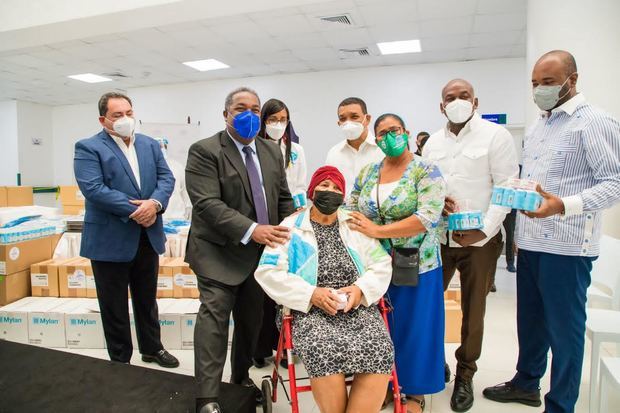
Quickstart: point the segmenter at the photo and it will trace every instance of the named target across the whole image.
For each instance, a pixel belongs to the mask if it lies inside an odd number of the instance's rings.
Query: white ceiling
[[[82,37],[76,32],[74,40],[48,43],[42,37],[37,46],[10,50],[0,51],[0,100],[16,99],[52,105],[91,103],[104,91],[174,83],[363,67],[486,59],[525,56],[525,2],[521,0],[343,0],[308,4],[206,19],[199,15],[193,20],[101,35]],[[386,56],[379,55],[376,42],[415,39],[421,39],[423,53]],[[180,62],[214,58],[232,66],[228,69],[199,73]],[[89,84],[69,79],[65,76],[88,72],[100,74],[120,73],[128,77],[115,77],[113,82]],[[318,17],[347,13],[353,19],[353,26],[322,22]],[[344,57],[339,49],[369,48],[370,56]],[[130,11],[124,16],[139,20],[140,12]],[[11,34],[19,38],[20,31]]]

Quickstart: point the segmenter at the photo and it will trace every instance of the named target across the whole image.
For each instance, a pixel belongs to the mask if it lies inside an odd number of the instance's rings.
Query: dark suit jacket
[[[252,274],[258,263],[263,247],[251,240],[245,246],[240,242],[252,223],[256,221],[256,217],[248,174],[241,155],[232,139],[225,130],[213,136],[194,143],[189,150],[186,171],[186,187],[193,206],[191,227],[186,252],[186,260],[198,276],[209,278],[227,285],[239,285]],[[270,224],[275,226],[294,211],[293,203],[288,187],[280,147],[263,139],[256,138],[256,150],[261,169]]]
[[[81,140],[75,144],[74,172],[78,185],[86,200],[83,234],[80,255],[94,260],[114,262],[129,262],[135,257],[139,244],[142,227],[129,217],[137,208],[128,201],[134,199],[157,199],[165,209],[173,189],[175,180],[164,158],[158,143],[146,135],[136,134],[134,143],[140,171],[140,187],[137,182],[125,155],[108,133],[103,130],[92,137]],[[154,250],[160,255],[165,249],[165,236],[160,212],[155,223],[146,230],[149,239]]]

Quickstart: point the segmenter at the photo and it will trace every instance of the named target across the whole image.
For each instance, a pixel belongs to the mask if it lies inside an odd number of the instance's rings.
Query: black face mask
[[[315,189],[314,195],[313,204],[322,214],[326,215],[330,215],[337,211],[338,208],[343,204],[344,198],[343,194],[325,190],[317,191]]]

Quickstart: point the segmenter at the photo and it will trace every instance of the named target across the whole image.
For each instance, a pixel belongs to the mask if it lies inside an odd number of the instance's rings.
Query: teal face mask
[[[390,131],[384,135],[383,139],[377,142],[377,144],[386,156],[391,157],[396,157],[401,155],[404,151],[407,146],[409,136],[405,133],[401,134],[397,134],[396,132]]]

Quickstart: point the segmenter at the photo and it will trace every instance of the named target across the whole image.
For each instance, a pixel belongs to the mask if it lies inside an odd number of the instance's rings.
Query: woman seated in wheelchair
[[[345,186],[344,177],[335,167],[323,166],[314,173],[308,191],[308,198],[313,201],[313,206],[287,218],[280,224],[291,229],[289,241],[274,248],[266,246],[255,274],[258,283],[275,302],[291,309],[293,314],[292,335],[295,351],[303,361],[310,378],[313,396],[321,412],[376,413],[381,409],[393,365],[394,355],[392,341],[376,303],[388,289],[391,277],[391,259],[377,240],[349,229],[347,212],[341,208]],[[347,396],[345,375],[354,375],[351,391]]]

